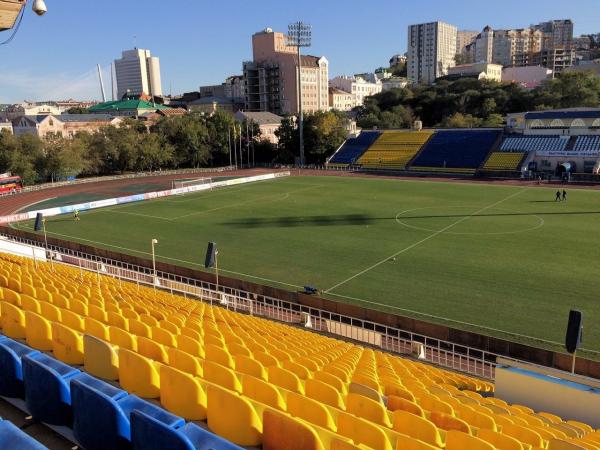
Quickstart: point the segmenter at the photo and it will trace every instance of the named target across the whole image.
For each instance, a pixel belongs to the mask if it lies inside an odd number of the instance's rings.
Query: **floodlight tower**
[[[301,21],[292,23],[288,26],[287,45],[297,48],[298,62],[298,73],[297,77],[298,83],[298,115],[300,166],[305,164],[304,144],[303,131],[303,113],[302,98],[301,59],[301,47],[310,47],[312,39],[312,26]]]

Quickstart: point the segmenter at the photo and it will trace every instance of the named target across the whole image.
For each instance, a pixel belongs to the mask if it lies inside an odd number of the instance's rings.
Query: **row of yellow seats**
[[[523,159],[524,153],[516,152],[517,153],[507,152],[493,152],[488,158],[483,167],[484,169],[489,170],[517,170],[522,159]]]

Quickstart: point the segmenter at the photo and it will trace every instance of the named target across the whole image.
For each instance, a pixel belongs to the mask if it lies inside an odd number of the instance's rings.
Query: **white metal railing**
[[[155,279],[151,268],[80,252],[49,244],[47,249],[48,257],[59,263],[138,284],[157,287],[169,292],[200,300],[238,312],[246,313],[290,324],[305,326],[307,330],[331,335],[375,347],[388,352],[407,355],[415,355],[415,348],[420,354],[419,359],[441,366],[487,379],[493,379],[498,354],[480,350],[374,322],[355,318],[281,299],[220,285],[209,282],[157,270]],[[38,242],[28,239],[0,233],[10,240],[36,247],[44,247]]]

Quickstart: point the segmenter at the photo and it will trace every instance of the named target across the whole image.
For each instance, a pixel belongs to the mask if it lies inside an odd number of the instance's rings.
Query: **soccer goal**
[[[209,189],[212,190],[212,186],[210,186],[213,180],[209,177],[199,177],[201,178],[186,179],[172,180],[172,189],[184,188],[203,185],[209,185]]]

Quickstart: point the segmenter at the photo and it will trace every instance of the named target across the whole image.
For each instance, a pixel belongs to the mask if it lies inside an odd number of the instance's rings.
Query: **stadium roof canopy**
[[[525,114],[525,120],[534,120],[538,119],[542,120],[547,119],[593,119],[600,118],[600,109],[575,109],[571,110],[542,111],[536,112],[529,112]]]

